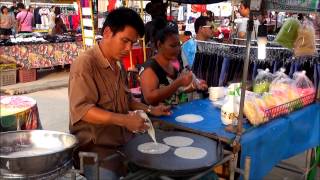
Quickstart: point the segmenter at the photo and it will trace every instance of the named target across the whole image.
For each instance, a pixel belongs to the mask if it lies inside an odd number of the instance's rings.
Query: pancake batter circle
[[[174,153],[177,156],[181,158],[186,159],[194,160],[203,158],[207,155],[207,151],[201,148],[193,147],[180,147],[182,148],[177,148]]]
[[[137,147],[138,151],[146,154],[163,154],[167,152],[170,148],[170,147],[164,144],[160,143],[149,142],[147,143],[141,144]]]
[[[180,116],[179,116],[174,119],[178,122],[185,123],[194,123],[202,121],[204,118],[202,116],[194,114],[185,114]]]
[[[194,142],[193,139],[187,137],[179,136],[170,136],[172,137],[167,137],[163,139],[164,143],[170,146],[177,147],[182,147],[189,146]]]

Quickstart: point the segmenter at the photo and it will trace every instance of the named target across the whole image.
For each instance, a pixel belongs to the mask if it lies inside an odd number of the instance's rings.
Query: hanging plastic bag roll
[[[294,44],[294,54],[296,57],[305,56],[311,56],[315,54],[316,52],[315,31],[312,23],[308,21],[305,21],[302,26],[298,29],[298,36]]]
[[[296,40],[298,36],[298,30],[300,26],[300,22],[296,19],[291,18],[287,20],[286,20],[276,37],[275,40],[278,43],[282,46],[291,49],[294,47],[294,43]]]

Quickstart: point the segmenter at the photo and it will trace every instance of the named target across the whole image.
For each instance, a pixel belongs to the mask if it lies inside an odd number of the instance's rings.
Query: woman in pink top
[[[18,3],[17,6],[19,12],[16,17],[18,22],[18,30],[16,30],[20,33],[25,33],[32,32],[32,26],[33,14],[25,9],[25,7],[23,3]]]

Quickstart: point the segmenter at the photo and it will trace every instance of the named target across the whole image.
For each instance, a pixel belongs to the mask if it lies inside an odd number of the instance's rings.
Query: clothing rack
[[[317,49],[318,53],[312,56],[298,57],[294,57],[292,51],[286,48],[280,47],[267,47],[266,54],[267,52],[266,59],[262,60],[258,60],[257,58],[258,48],[257,46],[251,46],[249,60],[252,61],[260,61],[265,62],[267,61],[272,62],[276,60],[289,61],[298,60],[302,62],[320,63],[320,57],[319,59],[320,49]],[[198,52],[208,54],[214,54],[226,57],[238,59],[243,59],[245,58],[246,46],[244,45],[230,44],[221,43],[210,41],[198,41],[197,39],[197,48]]]
[[[68,8],[73,7],[74,9],[74,4],[57,3],[47,3],[35,2],[31,2],[30,5],[32,6],[39,7],[43,7],[52,8],[50,7],[54,6],[62,8]]]

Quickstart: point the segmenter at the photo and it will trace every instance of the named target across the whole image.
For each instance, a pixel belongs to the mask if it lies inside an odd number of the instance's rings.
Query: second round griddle
[[[124,151],[129,161],[141,167],[153,170],[161,171],[165,174],[174,175],[182,175],[195,173],[209,168],[221,160],[221,154],[222,150],[216,141],[210,139],[202,136],[190,133],[175,131],[164,131],[156,130],[156,136],[157,142],[165,144],[163,140],[164,138],[174,136],[179,136],[191,138],[194,142],[190,146],[204,149],[208,152],[205,157],[200,159],[184,159],[177,156],[173,152],[178,148],[176,147],[170,146],[170,149],[166,153],[162,154],[148,154],[138,151],[137,147],[141,144],[149,142],[152,142],[152,140],[148,134],[138,135],[134,138],[124,147]]]

